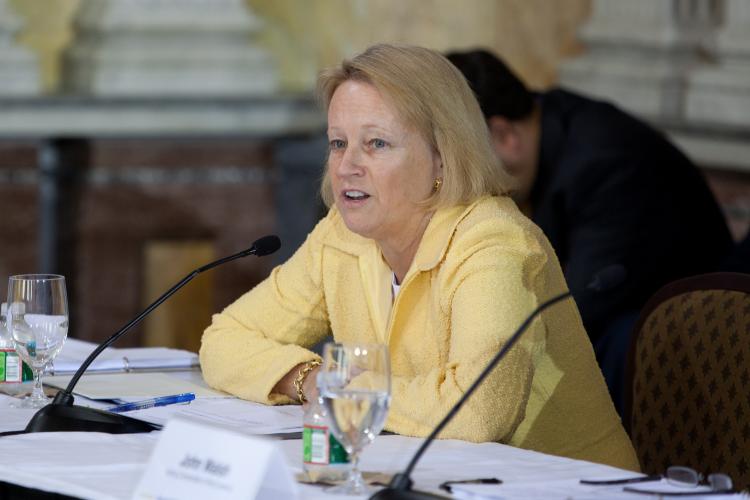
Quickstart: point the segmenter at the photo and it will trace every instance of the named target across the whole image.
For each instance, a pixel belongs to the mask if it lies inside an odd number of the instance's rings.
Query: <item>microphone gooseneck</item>
[[[128,323],[103,343],[98,346],[86,359],[75,373],[64,392],[70,396],[79,379],[89,366],[104,350],[115,342],[134,326],[138,324],[149,314],[191,280],[201,273],[230,261],[250,255],[264,256],[275,252],[280,246],[280,239],[274,235],[269,235],[256,240],[250,248],[232,255],[207,264],[193,271],[162,295],[135,318]],[[58,393],[53,403],[59,403],[58,396],[62,400],[67,398]]]
[[[535,309],[507,341],[457,402],[427,437],[414,455],[404,471],[395,475],[390,482],[389,487],[374,494],[370,500],[402,499],[443,498],[445,497],[411,490],[412,482],[410,476],[418,461],[437,436],[458,412],[469,398],[499,362],[514,345],[537,315],[549,307],[571,296],[571,292],[567,291],[544,302]]]
[[[413,483],[410,476],[418,461],[437,436],[454,417],[469,398],[521,337],[531,323],[540,313],[559,302],[572,296],[572,291],[566,291],[544,302],[532,311],[523,322],[492,359],[458,401],[425,439],[403,472],[395,474],[388,487],[375,493],[369,499],[374,500],[422,500],[440,498],[447,498],[439,495],[411,490]],[[590,283],[586,286],[585,291],[592,292],[599,292],[609,290],[618,286],[625,280],[626,274],[625,269],[622,265],[616,264],[605,267],[594,275]]]
[[[250,248],[200,267],[186,276],[151,304],[145,310],[102,343],[87,357],[73,376],[65,390],[58,392],[52,402],[38,411],[27,425],[26,432],[63,431],[94,431],[114,433],[148,432],[160,427],[152,424],[121,415],[83,407],[74,406],[73,389],[90,364],[108,347],[114,343],[133,327],[141,322],[145,317],[186,284],[201,273],[230,261],[250,255],[263,256],[271,254],[280,248],[280,239],[273,234],[256,240]]]

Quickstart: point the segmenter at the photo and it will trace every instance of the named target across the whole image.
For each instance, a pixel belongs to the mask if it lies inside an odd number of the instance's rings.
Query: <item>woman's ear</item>
[[[433,149],[433,177],[440,177],[443,175],[442,170],[443,168],[442,157],[440,153],[437,149]]]

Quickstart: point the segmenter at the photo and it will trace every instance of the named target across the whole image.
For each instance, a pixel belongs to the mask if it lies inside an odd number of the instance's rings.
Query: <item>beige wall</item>
[[[316,2],[301,0],[248,0],[258,13],[269,22],[264,39],[273,50],[282,56],[282,78],[287,88],[303,88],[311,86],[318,68],[336,63],[343,57],[353,55],[375,42],[384,41],[417,44],[440,50],[481,46],[492,48],[504,57],[532,86],[546,86],[555,81],[557,65],[562,58],[576,52],[575,33],[578,25],[589,15],[590,0],[411,0],[373,0],[369,1],[327,0]]]
[[[246,0],[266,23],[260,40],[276,54],[284,88],[288,90],[306,90],[312,87],[317,71],[322,67],[336,63],[343,57],[355,54],[374,42],[384,41],[417,44],[441,50],[485,46],[498,51],[533,86],[542,87],[554,82],[559,59],[576,52],[575,28],[588,16],[590,0],[254,0]],[[71,20],[80,0],[9,0],[28,23],[19,40],[39,54],[46,89],[54,89],[59,81],[59,54],[71,37]]]

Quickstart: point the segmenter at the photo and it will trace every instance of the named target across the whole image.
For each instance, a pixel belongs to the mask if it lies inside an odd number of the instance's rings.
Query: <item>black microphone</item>
[[[199,274],[230,261],[250,255],[263,256],[271,254],[280,248],[280,239],[274,234],[257,239],[249,249],[218,260],[196,269],[171,288],[132,320],[101,344],[89,355],[76,372],[65,390],[58,393],[52,402],[38,411],[32,418],[23,432],[28,433],[36,432],[69,431],[102,432],[117,434],[147,432],[160,429],[161,426],[122,415],[86,407],[74,405],[73,390],[82,375],[98,355],[146,317],[151,312],[177,291]]]
[[[457,402],[426,438],[403,472],[394,475],[388,487],[377,492],[371,496],[369,500],[417,500],[444,499],[448,498],[440,495],[412,490],[413,483],[410,476],[418,461],[435,438],[453,418],[473,393],[519,339],[533,320],[542,312],[553,305],[573,295],[571,291],[566,291],[544,302],[531,312],[525,320],[507,341]],[[584,290],[597,293],[612,289],[624,281],[626,274],[624,266],[617,264],[606,267],[596,273]]]
[[[259,257],[271,254],[277,251],[281,247],[281,242],[278,236],[274,235],[268,235],[255,241],[249,250],[247,250],[245,255],[240,255],[241,258],[247,255],[253,254]],[[208,265],[211,266],[218,265],[218,263],[210,264]],[[235,256],[232,256],[227,259],[232,260]]]

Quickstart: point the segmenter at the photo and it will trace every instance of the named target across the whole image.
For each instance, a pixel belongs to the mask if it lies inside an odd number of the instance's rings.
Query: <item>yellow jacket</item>
[[[204,333],[200,355],[204,378],[212,386],[254,401],[271,404],[290,403],[288,398],[270,391],[294,365],[317,358],[308,348],[332,332],[336,342],[376,342],[389,344],[392,374],[392,402],[386,424],[388,430],[404,435],[425,436],[448,411],[510,335],[540,302],[566,290],[566,284],[554,252],[540,230],[520,213],[510,198],[485,197],[470,205],[438,210],[430,222],[394,303],[391,288],[392,274],[375,242],[349,232],[335,208],[318,224],[292,258],[272,271],[271,276],[214,317],[212,324]],[[615,411],[573,299],[555,305],[539,317],[439,437],[481,442],[496,441],[534,450],[638,470],[637,457]]]

